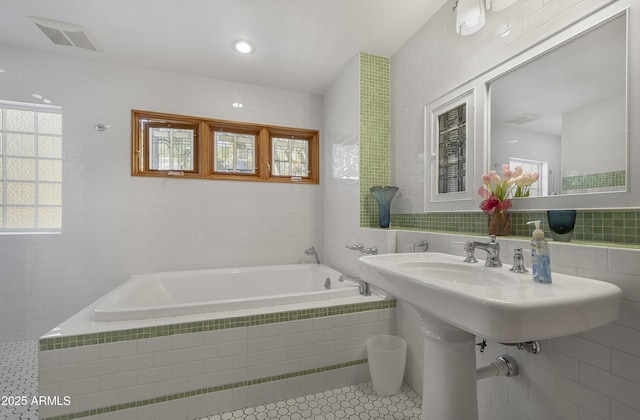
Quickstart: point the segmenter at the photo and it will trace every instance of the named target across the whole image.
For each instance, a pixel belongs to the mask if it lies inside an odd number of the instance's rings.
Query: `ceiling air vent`
[[[526,113],[524,113],[507,119],[502,122],[506,123],[522,125],[541,118],[541,116],[536,114]]]
[[[86,49],[102,53],[102,49],[94,36],[85,28],[81,26],[65,22],[30,16],[35,25],[56,45],[68,46]]]

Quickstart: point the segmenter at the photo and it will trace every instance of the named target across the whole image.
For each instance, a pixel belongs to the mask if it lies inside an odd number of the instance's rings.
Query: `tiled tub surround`
[[[482,380],[478,384],[479,420],[636,420],[640,418],[640,345],[640,249],[584,245],[573,243],[558,243],[550,240],[552,271],[607,281],[616,284],[624,291],[619,318],[611,324],[577,335],[542,341],[542,354],[534,355],[491,341],[484,353],[477,352],[477,366],[485,365],[501,354],[511,354],[520,365],[520,376],[513,378],[496,377]],[[409,305],[399,300],[397,307],[397,334],[408,340],[408,348],[405,380],[418,394],[422,394],[423,336],[419,314]],[[419,231],[398,230],[383,232],[386,240],[395,232],[397,252],[413,252],[415,243],[426,238],[430,244],[429,251],[457,254],[464,258],[463,243],[468,240],[487,240],[488,236],[477,236]],[[501,259],[504,265],[512,264],[513,247],[525,247],[526,266],[530,269],[531,263],[529,240],[501,237],[497,239],[501,246]],[[373,238],[375,230],[368,229],[363,234]],[[381,239],[379,246],[385,246]]]
[[[366,339],[372,335],[395,333],[395,301],[378,296],[358,296],[328,301],[277,306],[266,308],[138,321],[106,322],[92,322],[93,304],[41,338],[39,342],[40,396],[70,396],[71,406],[39,406],[39,419],[67,419],[85,417],[105,419],[152,419],[157,415],[171,413],[191,419],[222,412],[368,381],[368,367],[366,359]]]

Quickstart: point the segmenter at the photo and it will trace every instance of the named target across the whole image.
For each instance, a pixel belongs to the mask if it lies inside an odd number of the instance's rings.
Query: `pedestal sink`
[[[553,284],[543,284],[534,282],[530,273],[512,273],[508,267],[484,267],[483,261],[473,264],[463,262],[463,257],[438,253],[411,253],[407,254],[389,254],[360,257],[359,268],[362,279],[411,304],[417,309],[426,325],[423,395],[423,420],[477,420],[477,401],[475,351],[475,336],[505,343],[516,343],[571,335],[610,323],[618,317],[622,291],[613,284],[590,279],[553,273]]]

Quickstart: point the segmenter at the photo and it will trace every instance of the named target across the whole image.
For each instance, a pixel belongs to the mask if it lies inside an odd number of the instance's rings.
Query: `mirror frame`
[[[626,25],[625,95],[626,109],[625,121],[626,129],[625,143],[626,147],[626,179],[624,191],[598,192],[512,199],[513,210],[581,209],[614,208],[640,206],[640,197],[639,193],[632,194],[630,186],[632,178],[631,155],[631,132],[639,132],[631,129],[630,110],[630,100],[631,94],[629,90],[630,66],[630,18],[629,7],[602,14],[598,12],[564,29],[557,34],[523,52],[482,75],[485,106],[486,111],[484,115],[485,134],[484,138],[486,147],[483,165],[485,173],[491,170],[491,140],[490,136],[491,126],[491,83],[503,76],[565,45],[587,33],[604,25],[619,17],[624,17]]]

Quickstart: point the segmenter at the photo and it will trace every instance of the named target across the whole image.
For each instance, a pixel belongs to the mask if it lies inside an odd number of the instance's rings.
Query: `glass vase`
[[[503,210],[496,209],[493,213],[489,214],[488,219],[488,225],[489,235],[502,236],[508,236],[510,232],[510,215],[507,211]]]
[[[387,186],[383,187],[379,186],[373,186],[370,190],[378,203],[379,211],[379,224],[381,228],[388,228],[390,223],[390,205],[392,200],[399,188],[397,187]]]
[[[552,238],[556,241],[563,241],[567,242],[571,240],[573,233],[577,214],[576,210],[547,210],[548,221]]]

